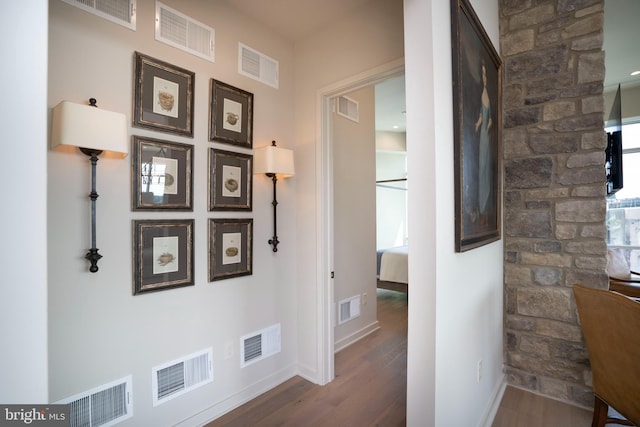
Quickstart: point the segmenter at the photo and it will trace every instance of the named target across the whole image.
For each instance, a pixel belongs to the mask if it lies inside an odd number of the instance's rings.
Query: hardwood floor
[[[315,385],[299,377],[295,377],[244,405],[208,424],[207,427],[272,426],[404,426],[406,422],[406,355],[407,333],[407,294],[385,290],[378,290],[378,318],[380,322],[380,329],[364,338],[357,343],[337,353],[335,357],[335,380],[324,386]]]
[[[370,426],[392,427],[406,425],[406,380],[407,294],[379,289],[377,293],[380,329],[336,354],[335,361],[335,380],[325,386],[318,386],[300,377],[294,377],[277,387],[206,425],[206,427],[257,427],[278,426],[315,427]],[[589,427],[591,423],[591,411],[560,402],[509,386],[506,390],[495,418],[492,427]],[[440,426],[445,427],[468,427],[464,426]]]
[[[591,427],[592,411],[554,400],[523,390],[508,386],[503,396],[500,406],[491,427]]]

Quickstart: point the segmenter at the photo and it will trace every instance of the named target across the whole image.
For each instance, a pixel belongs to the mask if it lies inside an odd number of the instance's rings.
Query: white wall
[[[293,44],[240,14],[224,2],[166,0],[162,2],[216,29],[216,63],[209,62],[154,40],[154,1],[137,1],[137,31],[133,32],[57,0],[50,1],[49,108],[63,99],[81,103],[94,96],[101,108],[125,113],[131,123],[134,50],[195,72],[194,138],[130,127],[129,135],[141,135],[194,145],[194,212],[131,212],[131,154],[124,160],[102,159],[98,162],[97,245],[104,258],[99,261],[99,272],[90,274],[83,256],[89,246],[89,162],[80,154],[48,151],[49,277],[50,292],[49,313],[50,399],[54,401],[131,374],[133,378],[134,417],[121,425],[172,425],[199,413],[189,424],[209,419],[295,374],[297,357],[296,288],[294,277],[296,261],[296,230],[295,177],[278,182],[278,235],[281,241],[276,254],[267,243],[272,234],[272,182],[262,175],[254,177],[253,212],[207,212],[208,150],[212,147],[232,151],[252,153],[226,144],[208,142],[209,86],[210,77],[254,93],[254,147],[266,145],[274,138],[281,147],[293,147]],[[195,286],[132,296],[132,219],[195,218]],[[208,283],[208,218],[254,218],[253,275]],[[214,382],[154,408],[152,404],[151,368],[208,347],[213,347]],[[239,337],[277,323],[282,325],[282,353],[240,370]],[[280,89],[275,89],[237,74],[238,41],[280,60]],[[224,358],[227,344],[233,346],[232,358]]]
[[[375,107],[374,88],[369,86],[346,95],[359,103],[359,122],[352,121],[336,114],[332,115],[333,136],[332,140],[333,156],[334,234],[335,273],[334,291],[336,306],[336,317],[339,317],[339,302],[345,299],[360,296],[361,300],[360,315],[345,323],[336,326],[334,338],[336,351],[378,328],[376,304],[376,202],[375,179],[376,168],[375,155]]]
[[[47,317],[46,199],[46,164],[45,147],[47,134],[46,105],[47,71],[47,0],[29,0],[20,2],[0,2],[0,50],[5,58],[0,69],[4,102],[0,103],[0,116],[2,120],[4,161],[0,173],[0,181],[4,183],[2,207],[0,217],[3,228],[3,241],[0,251],[0,266],[3,273],[0,282],[0,335],[2,339],[0,358],[0,400],[3,404],[48,403],[47,336]]]
[[[408,171],[411,187],[409,198],[409,222],[411,254],[409,261],[409,282],[412,290],[409,294],[408,377],[407,426],[477,425],[485,418],[502,383],[502,265],[503,249],[501,241],[464,253],[454,253],[453,140],[451,65],[450,2],[424,0],[405,0],[405,46],[407,105],[407,137]],[[494,45],[498,47],[498,5],[496,0],[477,0],[472,2]],[[478,360],[483,360],[483,379],[479,382],[475,381]]]
[[[329,291],[324,285],[330,271],[330,266],[318,267],[318,259],[324,255],[318,251],[321,241],[322,217],[318,216],[319,200],[322,196],[322,186],[327,177],[319,167],[327,153],[323,153],[321,147],[321,123],[318,119],[319,93],[325,88],[350,77],[403,57],[402,0],[373,0],[360,8],[336,21],[332,25],[307,39],[297,43],[295,49],[296,94],[295,98],[296,148],[300,166],[296,175],[297,233],[298,266],[297,270],[299,346],[298,361],[301,374],[317,382],[322,382],[329,375],[324,370],[327,354],[323,354],[323,346],[318,345],[324,329],[328,327],[318,321],[324,309],[319,302]]]

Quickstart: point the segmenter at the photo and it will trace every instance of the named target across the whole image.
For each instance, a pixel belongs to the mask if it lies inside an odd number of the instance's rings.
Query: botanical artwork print
[[[162,274],[176,272],[179,270],[178,255],[179,236],[169,236],[167,237],[157,237],[153,238],[153,245],[152,249],[153,257],[153,274]]]
[[[463,224],[464,236],[469,237],[480,235],[498,229],[496,189],[498,133],[496,118],[498,94],[496,69],[491,58],[482,44],[482,42],[464,14],[460,22],[462,88],[462,106],[463,124],[462,128],[463,188]]]
[[[150,192],[156,196],[160,196],[172,194],[178,194],[178,162],[176,159],[154,156],[151,163],[143,165],[143,172],[145,175],[143,182],[144,187],[143,191]]]
[[[178,117],[179,84],[154,76],[153,85],[153,92],[154,96],[153,111],[154,113],[176,118]]]
[[[240,167],[228,165],[223,165],[222,172],[223,187],[222,190],[222,196],[227,197],[234,197],[238,198],[241,197],[241,182],[242,170]]]
[[[222,236],[222,265],[237,264],[242,261],[241,256],[241,245],[242,233],[224,233]]]
[[[242,131],[242,104],[227,98],[225,98],[223,104],[223,129],[239,133],[243,132]]]

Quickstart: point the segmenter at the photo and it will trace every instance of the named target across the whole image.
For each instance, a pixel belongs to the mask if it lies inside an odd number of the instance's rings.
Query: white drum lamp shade
[[[103,151],[106,156],[124,158],[128,155],[128,142],[126,116],[123,114],[100,109],[94,106],[77,104],[67,101],[62,101],[53,109],[51,146],[54,150],[72,146],[92,150]]]
[[[278,178],[286,178],[295,175],[294,160],[293,151],[288,149],[281,148],[274,145],[261,147],[255,150],[254,159],[254,174],[276,174]]]

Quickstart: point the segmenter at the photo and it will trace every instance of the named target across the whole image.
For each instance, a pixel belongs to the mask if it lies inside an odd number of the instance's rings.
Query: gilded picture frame
[[[253,157],[252,155],[211,148],[209,150],[209,211],[252,211],[253,165]]]
[[[501,60],[468,0],[451,0],[452,38],[454,146],[455,226],[455,247],[457,252],[462,252],[488,244],[501,238],[502,145],[501,140],[502,115]]]
[[[253,249],[253,219],[249,218],[237,219],[228,219],[214,218],[209,220],[209,278],[210,282],[248,275],[252,275]]]
[[[194,219],[168,219],[166,220],[132,220],[133,236],[133,262],[134,270],[133,291],[134,295],[194,285]]]
[[[193,211],[193,145],[167,141],[133,135],[132,140],[132,210],[185,211]]]
[[[135,52],[133,125],[137,127],[145,128],[187,136],[193,138],[194,99],[195,73],[141,53]]]
[[[210,79],[210,110],[209,125],[210,133],[209,138],[210,140],[229,144],[240,147],[249,148],[253,148],[253,94],[242,89],[230,85],[215,79]]]

